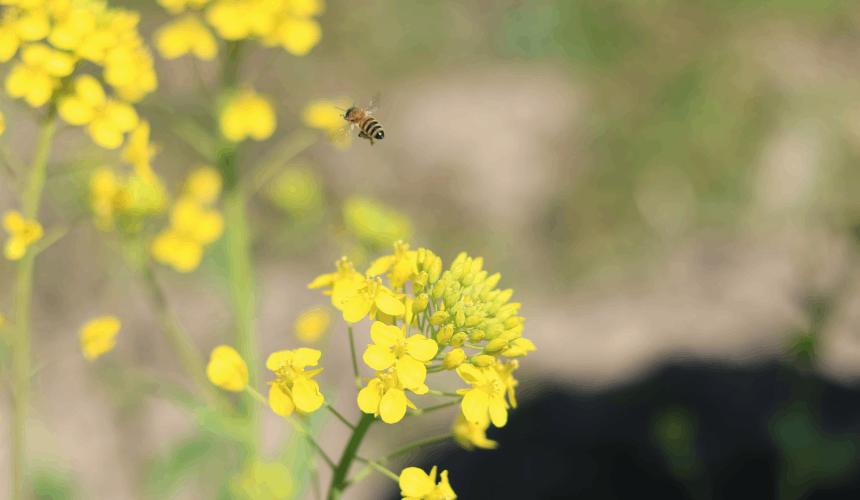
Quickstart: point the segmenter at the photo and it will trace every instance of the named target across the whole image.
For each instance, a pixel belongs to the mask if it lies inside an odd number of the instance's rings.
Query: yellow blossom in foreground
[[[196,15],[187,15],[162,26],[154,35],[155,45],[162,57],[166,59],[175,59],[190,53],[199,59],[209,61],[214,59],[217,54],[217,44],[216,39]]]
[[[235,349],[222,345],[217,347],[212,351],[209,362],[206,369],[207,376],[212,383],[226,390],[237,392],[242,391],[248,383],[249,378],[247,365]]]
[[[395,365],[400,380],[406,388],[417,388],[424,384],[427,373],[425,363],[433,358],[439,350],[435,341],[418,334],[413,335],[406,339],[405,334],[406,326],[400,327],[385,324],[378,321],[371,326],[371,337],[375,344],[369,345],[363,355],[363,360],[373,369],[379,371]]]
[[[270,355],[266,363],[267,368],[275,373],[277,380],[270,382],[269,405],[275,413],[284,416],[290,415],[295,408],[304,413],[313,412],[323,405],[324,398],[320,392],[318,383],[311,378],[320,372],[322,368],[306,372],[305,368],[309,366],[316,366],[321,355],[321,351],[305,348],[300,348],[293,351],[288,350],[276,352]]]
[[[381,416],[382,420],[386,423],[392,424],[400,421],[405,415],[407,406],[413,409],[417,409],[413,403],[405,396],[405,387],[398,378],[396,368],[392,368],[387,372],[377,372],[375,379],[365,379],[369,384],[359,392],[357,401],[360,409],[365,413]],[[428,392],[429,388],[423,384],[418,387],[408,389],[420,395]]]
[[[347,322],[354,323],[359,321],[366,316],[374,318],[379,311],[392,316],[399,316],[405,314],[405,304],[399,299],[403,296],[396,295],[389,289],[382,285],[381,279],[367,278],[364,284],[351,284],[344,286],[342,291],[334,291],[339,302],[335,304],[343,313],[344,318]]]
[[[486,435],[486,431],[490,424],[490,419],[485,412],[479,422],[471,422],[467,420],[462,411],[460,411],[452,427],[453,438],[465,449],[470,450],[476,447],[484,449],[495,449],[499,444],[495,441],[487,439]]]
[[[440,476],[440,483],[436,484],[437,467],[434,466],[429,475],[419,468],[413,467],[406,468],[401,472],[399,482],[401,493],[405,500],[455,500],[457,496],[449,484],[447,470],[442,472]]]
[[[403,286],[407,280],[411,279],[418,273],[417,262],[417,251],[409,251],[409,245],[402,242],[402,240],[399,240],[394,243],[395,254],[378,258],[365,273],[369,276],[375,276],[390,271],[387,277],[389,278],[391,287],[397,289]]]
[[[478,368],[470,364],[463,364],[457,368],[457,372],[463,380],[472,385],[472,389],[460,389],[456,393],[464,395],[461,405],[463,414],[469,422],[478,423],[484,419],[488,411],[492,422],[497,427],[503,427],[507,421],[507,412],[508,404],[504,398],[506,386],[502,382],[496,369],[492,366]]]
[[[9,235],[4,248],[4,255],[9,260],[17,260],[23,257],[29,247],[43,236],[43,230],[41,225],[36,220],[26,220],[18,211],[8,211],[4,214],[3,225]]]
[[[248,87],[236,93],[221,111],[219,123],[223,136],[232,142],[240,142],[249,137],[258,141],[264,140],[271,136],[276,127],[276,117],[274,107],[271,101],[267,96],[255,92]]]
[[[101,355],[111,350],[116,344],[115,338],[119,331],[121,326],[119,319],[110,316],[96,318],[84,324],[81,328],[79,334],[82,353],[88,361],[93,361]]]
[[[328,309],[321,307],[315,307],[301,313],[296,320],[294,326],[294,332],[299,339],[306,343],[314,343],[324,334],[331,324],[332,314]]]
[[[366,279],[365,276],[355,271],[354,266],[345,255],[336,262],[337,272],[321,275],[315,278],[307,287],[311,289],[326,287],[330,287],[330,290],[324,290],[323,294],[332,296],[333,305],[339,309],[341,308],[342,298],[342,293],[344,290],[353,291],[355,287],[365,283]]]

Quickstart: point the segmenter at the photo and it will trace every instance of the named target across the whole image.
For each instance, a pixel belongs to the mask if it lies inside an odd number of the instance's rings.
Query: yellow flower
[[[55,20],[55,25],[48,37],[48,41],[54,46],[61,49],[73,51],[79,48],[89,36],[97,29],[98,18],[95,12],[85,9],[74,9],[66,14],[62,20]]]
[[[463,364],[457,368],[457,373],[468,383],[472,384],[472,389],[461,389],[456,392],[465,396],[461,404],[463,413],[469,422],[480,423],[489,410],[491,422],[497,427],[503,427],[507,421],[507,411],[508,405],[504,398],[506,386],[502,382],[496,369],[491,366],[482,368],[477,368],[470,364]]]
[[[23,97],[31,107],[38,107],[48,102],[55,89],[59,87],[61,77],[65,77],[71,74],[74,69],[76,61],[74,57],[64,52],[51,49],[46,45],[38,43],[27,46],[23,49],[21,55],[22,63],[15,64],[6,79],[5,84],[6,89],[10,96],[17,98]]]
[[[145,120],[140,120],[137,126],[129,133],[126,144],[121,153],[122,160],[133,167],[137,175],[146,178],[154,175],[151,169],[151,162],[153,157],[158,151],[158,147],[150,142],[150,124]]]
[[[323,294],[332,296],[333,304],[340,309],[340,305],[342,301],[342,291],[347,290],[352,291],[354,287],[364,284],[366,280],[365,276],[355,271],[353,264],[344,256],[336,262],[337,272],[321,275],[314,279],[308,286],[309,290],[324,287],[331,287],[331,290],[324,290]]]
[[[223,232],[224,226],[223,216],[216,210],[204,210],[193,200],[184,197],[177,201],[172,210],[170,216],[171,226],[176,230],[189,236],[196,241],[203,245],[209,244],[218,239]]]
[[[266,96],[246,88],[237,93],[222,110],[219,121],[222,134],[230,141],[239,142],[249,137],[258,141],[264,140],[271,136],[276,127],[276,118],[274,108],[270,99]]]
[[[147,48],[140,43],[135,41],[108,49],[104,58],[104,78],[107,83],[113,86],[119,96],[124,100],[130,102],[136,102],[157,88],[157,80],[153,65],[152,57]]]
[[[37,41],[46,37],[50,30],[50,22],[47,11],[43,8],[30,8],[32,9],[21,11],[16,26],[18,35],[22,40],[29,41]]]
[[[3,225],[9,236],[6,242],[4,250],[5,257],[9,260],[17,260],[24,256],[28,247],[40,239],[43,235],[43,230],[41,225],[36,220],[26,220],[18,211],[8,211],[4,214]]]
[[[186,8],[201,9],[212,1],[210,0],[157,0],[159,4],[172,14],[178,14],[184,11]]]
[[[343,311],[344,318],[347,322],[354,323],[369,315],[373,319],[379,311],[392,316],[399,316],[405,314],[405,305],[400,301],[401,296],[396,295],[381,283],[381,279],[367,278],[364,284],[345,284],[342,291],[334,290],[334,297],[339,301],[335,305]]]
[[[395,254],[379,258],[369,268],[366,273],[369,276],[375,276],[391,270],[387,277],[389,278],[391,287],[397,289],[403,286],[407,280],[411,279],[418,273],[417,262],[417,251],[409,251],[409,245],[399,240],[394,243]]]
[[[294,330],[297,337],[305,343],[314,343],[324,334],[331,324],[332,314],[328,309],[321,307],[315,307],[301,313],[296,320],[294,326]]]
[[[429,475],[419,468],[413,467],[406,468],[401,472],[399,482],[401,493],[405,500],[455,500],[457,496],[449,484],[447,470],[442,472],[440,476],[440,483],[436,484],[437,467],[434,466]]]
[[[497,373],[502,386],[506,389],[508,398],[510,402],[511,407],[516,408],[517,404],[515,397],[515,389],[518,385],[518,381],[513,376],[513,371],[519,368],[519,364],[517,360],[511,360],[504,363],[498,361],[491,366]]]
[[[320,372],[322,368],[306,372],[305,367],[310,366],[316,366],[321,355],[321,351],[305,348],[300,348],[293,351],[288,350],[276,352],[270,355],[266,363],[267,368],[275,372],[277,380],[270,382],[269,405],[275,413],[284,416],[290,415],[296,407],[301,412],[308,413],[313,412],[322,406],[324,398],[320,392],[318,383],[311,378]]]
[[[267,185],[267,193],[270,200],[287,211],[302,215],[311,211],[320,205],[321,197],[320,183],[316,175],[308,168],[297,167],[286,169]]]
[[[101,355],[113,349],[116,343],[115,338],[119,331],[121,326],[119,319],[110,316],[96,318],[84,324],[81,328],[79,334],[82,352],[87,360],[92,362]]]
[[[222,185],[222,181],[220,173],[215,169],[209,166],[202,165],[195,168],[189,175],[185,185],[185,195],[194,200],[201,205],[208,205],[214,203],[217,199],[220,193]]]
[[[364,380],[369,384],[360,391],[357,400],[359,407],[364,413],[373,414],[381,417],[384,422],[391,424],[398,422],[405,416],[407,406],[413,409],[417,409],[413,403],[406,397],[404,390],[408,389],[417,394],[424,394],[428,392],[428,388],[425,384],[415,388],[406,388],[399,379],[396,368],[392,368],[387,372],[375,372],[377,378]]]
[[[303,56],[310,52],[311,49],[319,43],[322,35],[322,31],[320,25],[313,19],[301,17],[288,17],[281,22],[277,29],[275,38],[285,50],[297,56]]]
[[[155,45],[162,57],[166,59],[175,59],[189,53],[202,60],[210,61],[214,59],[217,54],[217,43],[213,35],[195,14],[187,16],[174,20],[160,28],[155,34]]]
[[[255,460],[250,467],[234,477],[232,481],[236,489],[242,492],[235,497],[251,500],[272,500],[293,498],[295,491],[296,482],[292,475],[290,468],[280,463],[275,462],[269,463]]]
[[[14,56],[18,49],[20,43],[20,39],[17,32],[17,9],[5,9],[2,15],[2,20],[0,20],[0,62],[7,62]]]
[[[212,351],[209,362],[206,369],[207,376],[212,383],[226,390],[231,391],[238,392],[243,390],[247,384],[249,379],[247,365],[236,350],[228,346],[222,345],[217,347]]]
[[[125,198],[122,194],[122,188],[114,172],[108,168],[104,167],[95,171],[90,179],[90,199],[96,218],[96,225],[100,230],[107,231],[111,230],[114,225],[114,217],[115,213],[122,210],[125,204]]]
[[[464,414],[460,411],[452,427],[452,432],[455,440],[465,449],[470,450],[476,447],[484,449],[495,449],[499,444],[495,441],[487,439],[486,435],[486,431],[490,424],[490,419],[485,412],[479,422],[470,422],[465,418]]]
[[[188,236],[172,229],[167,229],[158,234],[152,242],[150,249],[153,256],[158,262],[171,265],[177,272],[188,273],[196,269],[199,265],[202,259],[203,248],[201,244]]]
[[[123,134],[134,129],[139,125],[139,118],[134,108],[129,104],[106,98],[104,91],[100,84],[94,77],[87,75],[82,75],[75,80],[75,94],[59,99],[58,112],[62,118],[72,125],[88,125],[87,131],[95,143],[107,149],[116,149],[121,145],[124,139]]]
[[[363,355],[363,359],[367,365],[377,371],[386,369],[395,365],[400,380],[404,386],[411,389],[423,385],[427,375],[425,362],[432,360],[438,351],[438,347],[435,341],[418,334],[413,335],[406,339],[405,334],[406,325],[401,328],[376,321],[371,328],[371,336],[375,344],[370,344]]]

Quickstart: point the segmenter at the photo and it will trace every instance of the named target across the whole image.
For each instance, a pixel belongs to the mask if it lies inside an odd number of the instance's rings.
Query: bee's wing
[[[348,123],[342,127],[329,134],[328,135],[328,142],[337,142],[344,139],[354,127],[354,124]]]
[[[379,105],[380,98],[380,94],[378,91],[371,100],[369,104],[367,109],[365,111],[366,114],[370,114],[374,112],[378,109]]]

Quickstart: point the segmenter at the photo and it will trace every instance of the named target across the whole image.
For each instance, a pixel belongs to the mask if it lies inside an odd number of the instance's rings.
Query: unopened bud
[[[443,294],[443,300],[447,308],[452,307],[456,302],[460,300],[461,294],[458,290],[451,293],[447,293]]]
[[[468,328],[476,327],[478,325],[483,321],[483,317],[479,314],[475,314],[467,317],[464,324],[465,327]]]
[[[425,261],[425,259],[427,255],[427,251],[426,249],[422,247],[417,250],[416,258],[416,262],[419,267],[423,269],[423,265]]]
[[[464,276],[468,274],[471,270],[471,268],[473,260],[471,257],[467,257],[464,262],[463,265],[462,276]]]
[[[471,362],[472,365],[478,367],[486,367],[491,365],[495,363],[495,356],[486,355],[482,354],[474,357]]]
[[[444,359],[442,364],[443,368],[450,371],[455,369],[462,364],[466,357],[465,353],[461,348],[457,348],[447,353]]]
[[[474,259],[473,258],[472,264],[470,268],[470,272],[474,272],[477,273],[481,272],[483,264],[483,257],[478,257]]]
[[[460,281],[464,286],[468,286],[472,284],[474,281],[477,274],[478,273],[472,272],[470,272],[464,276],[463,277]]]
[[[450,271],[451,275],[454,280],[459,280],[461,276],[462,278],[464,266],[463,263],[458,263],[460,264],[453,265]]]
[[[462,332],[458,332],[451,338],[450,343],[451,346],[458,347],[464,343],[467,338],[466,333]]]
[[[518,316],[514,316],[504,320],[503,324],[506,329],[510,329],[522,324],[525,318]]]
[[[485,354],[496,355],[507,349],[508,343],[505,339],[501,338],[497,338],[492,340],[485,346],[484,351]]]
[[[501,292],[501,291],[497,290],[493,290],[488,292],[485,296],[480,297],[480,299],[486,303],[492,304]],[[485,288],[485,292],[490,289],[489,288]],[[483,296],[483,291],[482,294]]]
[[[421,271],[413,281],[412,290],[414,295],[420,294],[424,289],[428,281],[428,273],[425,271]]]
[[[477,285],[482,284],[486,281],[487,275],[487,271],[483,270],[478,272],[477,271],[475,279],[473,280],[473,284]]]
[[[464,326],[466,320],[464,312],[461,310],[457,310],[455,316],[454,315],[455,325],[459,328],[460,328]]]
[[[480,330],[472,330],[471,334],[469,337],[469,341],[473,343],[476,343],[482,341],[484,337],[485,333],[484,331]]]
[[[507,303],[513,295],[513,289],[509,289],[502,291],[499,295],[494,301],[495,302]]]
[[[509,346],[503,353],[502,351],[502,356],[509,357],[522,357],[527,355],[527,351],[523,348],[518,346]]]
[[[501,277],[501,273],[496,273],[485,279],[484,283],[488,290],[491,290],[496,287]]]
[[[461,252],[454,260],[451,265],[451,269],[455,268],[457,265],[461,264],[465,261],[468,256],[466,252]]]
[[[412,311],[415,313],[419,313],[423,311],[427,308],[429,301],[429,296],[425,293],[420,293],[414,300],[412,304]]]
[[[486,329],[484,337],[485,340],[491,340],[495,339],[501,335],[504,331],[504,327],[500,324],[494,324]]]
[[[436,326],[441,324],[445,322],[449,318],[449,314],[444,311],[438,311],[432,315],[429,321],[431,325]]]
[[[432,290],[432,297],[434,302],[438,301],[441,298],[445,291],[445,282],[442,280],[438,280],[435,284]]]
[[[504,339],[509,342],[511,342],[522,337],[522,328],[518,329],[514,328],[516,329],[507,330],[501,335],[497,338]]]
[[[433,262],[428,266],[424,265],[428,272],[428,279],[430,283],[435,283],[439,279],[442,269],[442,259],[435,255]]]
[[[454,329],[453,325],[449,324],[441,328],[437,335],[437,340],[439,344],[448,344],[453,336]]]

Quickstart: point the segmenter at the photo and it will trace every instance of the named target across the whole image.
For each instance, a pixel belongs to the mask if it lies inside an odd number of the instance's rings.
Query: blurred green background
[[[527,321],[524,335],[539,348],[521,363],[522,397],[545,379],[594,393],[636,379],[669,362],[712,360],[749,367],[779,358],[800,332],[816,331],[815,371],[840,383],[856,381],[860,359],[857,225],[860,221],[860,4],[849,0],[395,1],[329,1],[322,17],[323,41],[306,57],[292,57],[280,49],[255,48],[245,60],[240,74],[277,103],[278,129],[272,139],[246,147],[241,169],[254,194],[249,207],[260,304],[261,355],[302,345],[291,327],[299,313],[328,299],[304,286],[345,254],[361,269],[398,239],[432,249],[448,263],[461,251],[485,258],[485,268],[503,273],[502,288],[513,287]],[[34,356],[43,367],[35,381],[31,462],[47,464],[51,474],[34,472],[39,498],[213,498],[238,456],[225,441],[230,424],[184,412],[165,387],[146,382],[146,373],[161,373],[182,387],[187,383],[161,337],[116,241],[91,225],[86,188],[90,169],[115,160],[78,131],[68,131],[52,155],[42,223],[83,220],[72,233],[41,256],[36,269]],[[206,141],[215,125],[207,121],[208,99],[200,84],[214,90],[219,63],[156,59],[160,90],[140,103],[139,112],[153,123],[152,139],[163,147],[153,167],[172,189],[201,158],[193,145]],[[159,269],[173,306],[203,355],[232,336],[222,240],[209,248],[202,267],[189,276]],[[385,128],[386,138],[373,146],[355,139],[348,150],[337,150],[321,140],[289,162],[280,161],[302,129],[301,112],[313,99],[345,97],[363,107],[378,90],[383,98],[375,116]],[[324,351],[320,383],[350,418],[356,417],[343,324],[336,321],[328,335],[312,345]],[[115,314],[124,321],[116,349],[91,366],[81,358],[75,332],[86,319],[100,314]],[[304,461],[307,451],[296,447],[284,423],[270,414],[264,422],[263,476]],[[25,157],[32,146],[35,127],[24,106],[7,98],[0,105],[9,125],[3,139]],[[452,422],[446,413],[423,428],[373,429],[367,454],[386,451]],[[147,36],[170,18],[154,1],[110,2],[142,12],[141,31]],[[826,326],[813,328],[804,303],[813,294],[837,305]],[[347,434],[323,414],[318,416],[325,449],[337,455]],[[14,265],[0,262],[0,305],[11,305]],[[687,425],[679,412],[660,417],[655,425],[670,434]],[[1,435],[8,436],[9,398],[0,399]],[[367,492],[390,487],[388,478],[376,477],[361,484]],[[0,211],[14,207],[7,186],[1,186]],[[0,439],[0,470],[7,470],[9,443]],[[287,494],[310,494],[300,479]]]

